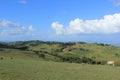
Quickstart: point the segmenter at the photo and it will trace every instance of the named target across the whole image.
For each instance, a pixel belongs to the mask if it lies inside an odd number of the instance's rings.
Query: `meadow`
[[[0,80],[120,80],[120,75],[119,77],[120,71],[120,52],[120,48],[118,47],[113,46],[105,44],[89,44],[80,42],[74,43],[70,43],[50,42],[30,41],[26,42],[20,42],[4,43],[0,43]],[[107,63],[100,63],[103,61],[107,61],[109,60],[113,60],[116,62],[115,66],[111,66],[106,64]],[[99,64],[95,64],[95,62],[97,62],[100,61]]]
[[[120,71],[120,67],[111,66],[107,65],[99,65],[83,64],[69,63],[65,62],[61,62],[45,61],[37,56],[31,52],[28,53],[30,54],[26,54],[26,52],[17,50],[15,51],[11,51],[11,53],[8,49],[8,51],[0,52],[0,56],[4,57],[2,58],[4,59],[0,60],[0,80],[120,80],[120,75],[119,77]],[[13,57],[12,59],[10,58]]]

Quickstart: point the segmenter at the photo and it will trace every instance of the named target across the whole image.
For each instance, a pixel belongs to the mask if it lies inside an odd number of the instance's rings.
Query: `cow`
[[[113,61],[107,61],[107,64],[110,65],[114,66],[115,64],[115,62]]]

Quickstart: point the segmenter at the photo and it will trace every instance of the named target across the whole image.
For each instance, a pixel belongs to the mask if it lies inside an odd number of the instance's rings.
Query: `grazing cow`
[[[114,66],[115,64],[115,62],[113,61],[107,61],[107,64],[110,65]]]

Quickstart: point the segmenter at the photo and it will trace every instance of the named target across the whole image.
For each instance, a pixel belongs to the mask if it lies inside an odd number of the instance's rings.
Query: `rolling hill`
[[[90,44],[82,42],[70,42],[66,43],[58,42],[53,42],[33,41],[25,41],[23,42],[19,41],[21,42],[2,43],[1,41],[0,46],[0,80],[119,80],[120,78],[119,74],[120,74],[119,59],[120,61],[119,56],[120,48],[106,44],[97,44],[99,43]],[[114,60],[118,66],[112,66],[106,65],[106,61],[108,61],[109,60]],[[101,65],[96,65],[99,64]]]
[[[6,53],[7,50],[9,53],[9,49],[11,51],[21,51],[26,55],[28,53],[32,53],[40,58],[44,60],[50,61],[61,62],[80,63],[97,64],[106,64],[106,62],[111,60],[116,62],[116,65],[118,65],[120,64],[119,60],[120,62],[120,48],[118,47],[113,46],[108,44],[96,43],[91,43],[93,44],[82,42],[47,42],[41,41],[35,40],[37,41],[21,41],[6,43],[0,43],[0,52]]]

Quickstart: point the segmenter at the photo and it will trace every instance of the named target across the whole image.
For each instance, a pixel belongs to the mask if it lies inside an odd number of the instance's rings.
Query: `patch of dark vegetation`
[[[107,44],[99,43],[93,43],[101,46],[113,46],[111,44]]]
[[[80,48],[80,50],[85,51],[90,51],[88,49]]]
[[[24,50],[28,50],[28,46],[22,46],[18,47],[15,47],[15,49]]]
[[[34,51],[35,53],[36,54],[41,58],[45,59],[45,54],[41,53],[41,51]]]
[[[1,48],[5,49],[3,48],[10,49],[15,48],[12,46],[10,46],[6,43],[0,43],[0,48]]]
[[[115,53],[116,58],[117,57],[120,57],[120,54],[119,53]]]
[[[13,58],[14,57],[10,57],[11,61]]]
[[[3,60],[3,57],[0,57],[0,60]]]
[[[60,59],[59,62],[63,62],[76,63],[80,63],[91,64],[95,64],[100,65],[98,64],[105,65],[106,63],[106,61],[96,61],[95,58],[81,57],[82,58],[69,56],[68,57],[57,55],[59,54],[52,54],[51,52],[51,56],[52,55],[59,58]]]

